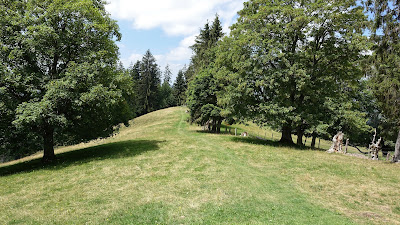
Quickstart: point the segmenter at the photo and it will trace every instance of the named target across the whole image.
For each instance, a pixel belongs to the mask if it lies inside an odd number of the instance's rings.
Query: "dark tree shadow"
[[[202,130],[196,130],[193,132],[200,133],[205,133],[214,134],[218,134],[225,135],[223,134],[229,135],[227,134],[233,135],[235,134],[235,130],[236,129],[232,128],[230,133],[229,130],[226,130],[221,128],[220,133],[216,133],[215,131],[206,130],[200,129]],[[237,129],[237,134],[239,135],[243,132],[245,131],[241,129]]]
[[[205,130],[197,130],[194,132],[198,133],[202,133],[215,134],[225,134],[225,133],[221,131],[220,133],[217,133],[213,131]],[[228,134],[227,132],[226,134]]]
[[[221,126],[220,133],[216,133],[215,131],[211,131],[207,129],[205,130],[203,130],[202,126],[198,126],[201,127],[201,130],[197,130],[194,132],[201,133],[217,134],[226,135],[234,135],[235,133],[235,127],[229,126],[222,124]],[[237,131],[237,135],[239,135],[247,130],[240,128],[238,128],[236,127]],[[230,128],[230,132],[229,130]]]
[[[314,149],[309,148],[311,147],[305,146],[301,146],[294,144],[284,143],[277,141],[269,140],[265,139],[261,139],[254,137],[239,137],[235,136],[230,139],[234,142],[239,142],[253,144],[259,145],[263,145],[277,147],[286,147],[291,148],[297,150],[311,150],[320,151],[324,151],[326,150],[316,148]]]
[[[82,164],[94,161],[131,157],[141,154],[148,151],[159,150],[159,145],[163,141],[143,140],[130,140],[132,141],[127,141],[105,144],[87,148],[80,149],[56,155],[57,159],[53,162],[46,164],[42,163],[41,159],[37,159],[12,165],[3,167],[0,168],[0,176],[4,176],[44,169],[51,170],[57,170],[76,164]]]

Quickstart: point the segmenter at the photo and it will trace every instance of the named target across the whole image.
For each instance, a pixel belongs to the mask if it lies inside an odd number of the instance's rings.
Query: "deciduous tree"
[[[375,42],[373,55],[371,58],[372,62],[372,66],[369,71],[371,76],[371,86],[378,101],[380,108],[391,123],[397,124],[398,134],[395,149],[394,161],[400,161],[400,53],[400,2],[392,0],[369,0],[365,2],[367,7],[374,16],[373,21],[373,25],[371,26],[372,34],[371,40]]]
[[[123,74],[116,75],[118,49],[113,40],[119,40],[120,36],[116,22],[110,18],[104,7],[103,1],[97,0],[72,0],[16,1],[12,0],[0,2],[0,63],[2,67],[1,90],[8,93],[17,104],[13,124],[20,129],[33,130],[43,139],[44,161],[54,160],[54,145],[62,141],[54,138],[68,134],[68,140],[80,141],[109,135],[113,130],[114,126],[131,118],[131,112],[123,96],[130,93],[130,89],[123,90],[123,85],[129,81]]]
[[[365,47],[366,38],[362,36],[366,18],[363,12],[363,8],[356,5],[355,1],[347,0],[321,1],[298,1],[284,0],[272,1],[250,0],[244,4],[244,9],[239,12],[238,22],[232,26],[230,37],[225,39],[221,45],[222,49],[218,56],[224,63],[222,67],[228,70],[224,79],[230,83],[220,98],[226,109],[241,117],[254,120],[261,125],[265,124],[281,130],[282,134],[281,142],[292,143],[291,133],[296,129],[302,133],[307,125],[319,124],[314,115],[318,112],[323,110],[323,102],[330,98],[336,98],[341,101],[339,93],[341,89],[358,80],[362,74],[360,68],[357,64]]]

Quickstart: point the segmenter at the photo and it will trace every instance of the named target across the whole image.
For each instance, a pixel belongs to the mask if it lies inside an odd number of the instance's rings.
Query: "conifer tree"
[[[223,109],[217,105],[217,94],[220,89],[215,76],[217,72],[212,69],[214,68],[209,68],[207,69],[203,69],[189,84],[187,96],[187,105],[190,110],[190,121],[198,124],[203,126],[207,123],[210,123],[209,130],[214,132],[219,133],[222,121],[224,118],[221,114]]]
[[[184,74],[182,70],[181,69],[178,73],[176,80],[173,86],[173,94],[176,101],[177,105],[184,105],[186,102],[186,96],[187,84],[185,79]]]
[[[204,28],[200,30],[200,34],[196,37],[195,44],[191,48],[193,51],[193,55],[191,59],[191,65],[193,65],[193,68],[189,68],[194,70],[194,75],[196,75],[201,69],[206,68],[212,63],[215,58],[215,54],[211,49],[215,47],[220,38],[224,35],[222,32],[222,27],[218,15],[216,15],[211,27],[211,29],[208,20],[204,27]]]
[[[139,106],[139,110],[140,114],[145,114],[151,112],[160,108],[160,102],[159,91],[161,83],[160,75],[160,71],[155,59],[150,50],[147,50],[141,61],[140,66],[140,78],[138,84]]]
[[[161,104],[161,108],[171,107],[175,105],[176,105],[175,100],[173,93],[173,90],[170,83],[171,81],[172,72],[170,71],[169,66],[168,64],[165,68],[164,75],[164,77],[160,92]]]
[[[188,69],[187,69],[186,73],[192,75],[189,84],[187,100],[187,104],[190,110],[191,120],[192,122],[196,122],[201,125],[210,121],[212,122],[211,131],[219,133],[220,129],[221,123],[224,118],[221,114],[222,108],[217,105],[217,92],[221,89],[215,81],[217,70],[214,69],[214,62],[216,58],[218,40],[219,42],[223,35],[221,24],[217,14],[210,29],[208,23],[208,21],[196,39],[196,44],[192,46],[194,54]]]
[[[133,80],[137,83],[140,79],[140,63],[141,63],[138,59],[135,64],[131,64],[128,70],[129,70],[129,73]]]

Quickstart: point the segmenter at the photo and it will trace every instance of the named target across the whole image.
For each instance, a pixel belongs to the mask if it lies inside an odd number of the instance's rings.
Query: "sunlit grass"
[[[41,166],[39,155],[0,166],[0,222],[7,224],[200,224],[335,224],[370,223],[400,224],[400,165],[361,159],[340,154],[330,154],[320,151],[281,146],[276,142],[280,137],[278,133],[266,133],[267,141],[224,134],[218,135],[201,132],[201,128],[187,123],[185,108],[171,108],[145,115],[134,120],[130,127],[122,128],[119,134],[108,139],[57,149],[59,161],[54,165]],[[241,130],[261,134],[265,131],[254,126],[237,125]],[[324,142],[324,148],[329,148],[329,142]]]

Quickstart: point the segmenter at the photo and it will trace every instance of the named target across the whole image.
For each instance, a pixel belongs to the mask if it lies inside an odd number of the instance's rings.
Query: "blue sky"
[[[188,63],[192,53],[188,46],[193,44],[196,36],[207,21],[212,21],[217,13],[220,17],[225,34],[229,31],[229,26],[236,21],[238,11],[243,8],[243,4],[244,0],[140,0],[108,0],[109,4],[105,6],[112,18],[118,21],[122,38],[118,45],[120,49],[120,58],[125,67],[141,59],[146,50],[150,49],[163,72],[165,67],[169,63],[174,78],[181,67]]]

